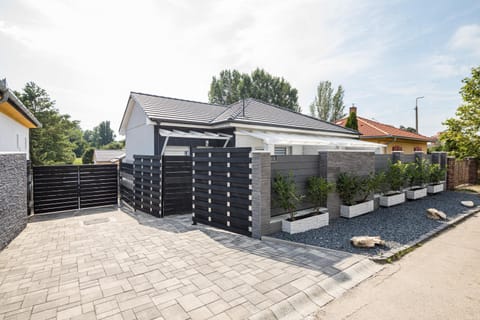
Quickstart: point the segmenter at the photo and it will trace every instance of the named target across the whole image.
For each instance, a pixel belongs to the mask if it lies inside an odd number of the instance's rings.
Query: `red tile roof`
[[[400,137],[404,139],[408,139],[424,141],[431,141],[431,138],[418,134],[396,128],[396,127],[360,117],[357,116],[358,126],[358,131],[365,137]],[[347,119],[347,117],[336,122],[337,125],[345,126]]]

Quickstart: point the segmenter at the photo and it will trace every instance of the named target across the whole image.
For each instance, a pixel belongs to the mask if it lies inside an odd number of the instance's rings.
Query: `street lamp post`
[[[416,98],[415,114],[416,128],[415,126],[416,131],[417,135],[419,131],[418,130],[418,101],[419,99],[423,99],[425,97],[423,96],[419,97]]]

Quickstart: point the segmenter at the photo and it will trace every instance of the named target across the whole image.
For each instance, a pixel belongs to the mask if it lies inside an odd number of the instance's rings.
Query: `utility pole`
[[[419,99],[423,99],[425,97],[423,96],[419,97],[416,98],[415,115],[415,120],[416,125],[415,127],[417,135],[419,133],[418,126],[418,101]]]

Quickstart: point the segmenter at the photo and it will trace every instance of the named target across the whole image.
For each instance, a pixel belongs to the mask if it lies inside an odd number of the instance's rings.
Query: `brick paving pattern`
[[[265,242],[200,225],[191,227],[191,218],[185,215],[158,219],[142,213],[128,214],[119,210],[104,209],[78,214],[67,213],[34,218],[14,241],[0,253],[0,319],[117,319],[121,320],[140,319],[300,319],[315,312],[318,308],[370,275],[372,269],[379,270],[373,263],[359,256],[327,250],[319,250]]]

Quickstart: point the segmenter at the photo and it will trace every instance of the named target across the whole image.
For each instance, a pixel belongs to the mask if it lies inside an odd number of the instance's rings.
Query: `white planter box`
[[[390,207],[395,205],[403,203],[406,201],[405,194],[403,191],[402,193],[385,196],[381,196],[380,199],[380,206],[386,207]]]
[[[431,194],[433,194],[438,193],[444,191],[444,185],[443,183],[439,183],[441,184],[431,185],[427,186],[427,192]]]
[[[342,217],[351,218],[368,213],[374,211],[374,200],[371,200],[351,206],[341,205],[340,208],[340,212]]]
[[[420,189],[412,190],[408,190],[406,191],[406,195],[407,199],[413,200],[421,198],[426,197],[427,193],[427,188],[422,188]]]
[[[324,226],[327,226],[329,222],[329,215],[328,211],[321,211],[320,214],[304,218],[301,216],[296,216],[296,219],[294,221],[282,220],[282,231],[291,234],[299,233],[314,229],[317,229]]]

